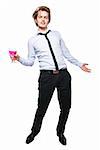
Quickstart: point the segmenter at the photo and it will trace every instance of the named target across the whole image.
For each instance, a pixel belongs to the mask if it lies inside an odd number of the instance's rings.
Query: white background
[[[39,149],[50,150],[52,149],[57,150],[99,150],[100,128],[100,113],[99,109],[100,105],[99,98],[100,100],[100,78],[99,80],[100,73],[99,68],[100,50],[99,43],[100,37],[99,7],[99,0],[63,0],[59,1],[47,0],[1,0],[0,3],[0,149],[5,150],[9,149],[12,150],[41,150]],[[68,69],[71,74],[72,78],[72,106],[68,121],[66,125],[65,135],[68,141],[68,146],[63,146],[59,143],[58,138],[56,135],[56,127],[60,111],[57,99],[56,91],[55,91],[50,104],[48,110],[44,119],[41,131],[35,139],[31,144],[27,145],[25,143],[26,138],[31,131],[31,128],[37,106],[38,90],[38,81],[39,71],[38,62],[36,61],[34,67],[26,67],[17,62],[12,64],[8,54],[8,50],[13,49],[17,50],[20,55],[27,58],[27,42],[29,38],[33,35],[36,30],[36,27],[32,18],[32,13],[37,7],[43,5],[45,5],[51,8],[52,19],[51,23],[49,27],[60,32],[66,44],[73,56],[82,62],[88,63],[90,68],[92,69],[92,73],[85,73],[79,68],[73,65],[66,61]]]

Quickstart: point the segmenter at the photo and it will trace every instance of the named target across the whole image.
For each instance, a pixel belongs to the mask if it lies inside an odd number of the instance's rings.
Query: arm
[[[32,66],[34,63],[36,56],[35,58],[35,53],[34,48],[32,44],[32,40],[30,39],[28,42],[28,57],[29,58],[25,59],[21,57],[17,54],[14,58],[15,59],[21,63],[22,64],[26,66]]]
[[[87,72],[91,72],[91,69],[88,68],[85,66],[89,64],[79,62],[78,60],[71,55],[68,49],[65,45],[64,41],[61,39],[60,40],[61,48],[64,56],[68,61],[75,65],[80,67],[83,71]]]
[[[64,42],[63,39],[60,39],[60,43],[63,54],[64,57],[71,63],[77,66],[81,67],[81,66],[84,64],[80,62],[75,58],[73,57],[67,47],[66,47]]]

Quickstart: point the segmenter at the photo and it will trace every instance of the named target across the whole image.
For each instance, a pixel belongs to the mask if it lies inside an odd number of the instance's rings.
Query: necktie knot
[[[42,35],[47,36],[47,34],[52,30],[48,30],[48,32],[46,33],[40,33],[42,32],[38,33],[38,35]]]

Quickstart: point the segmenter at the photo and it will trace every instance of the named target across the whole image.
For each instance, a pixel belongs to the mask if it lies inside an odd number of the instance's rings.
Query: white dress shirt
[[[54,61],[52,57],[52,55],[50,51],[48,43],[44,35],[39,35],[38,33],[36,34],[32,37],[29,39],[28,44],[28,55],[27,59],[25,59],[21,57],[20,56],[19,62],[24,65],[28,66],[32,66],[34,63],[36,57],[38,58],[40,70],[55,70],[55,66]],[[58,64],[59,69],[66,68],[67,68],[67,66],[64,60],[65,57],[69,62],[70,62],[75,65],[80,67],[84,64],[80,62],[71,55],[68,49],[65,45],[65,44],[58,31],[50,31],[47,35],[48,38],[51,44],[56,60]]]

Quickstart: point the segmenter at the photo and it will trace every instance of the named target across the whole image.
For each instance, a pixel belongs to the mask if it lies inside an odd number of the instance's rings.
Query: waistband
[[[44,72],[43,73],[55,74],[55,75],[60,73],[61,72],[67,71],[67,68],[63,68],[65,69],[55,70],[40,70],[40,73]]]

